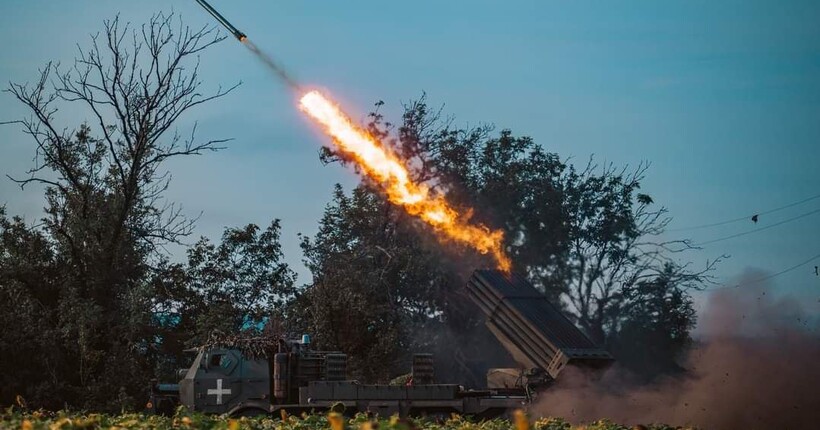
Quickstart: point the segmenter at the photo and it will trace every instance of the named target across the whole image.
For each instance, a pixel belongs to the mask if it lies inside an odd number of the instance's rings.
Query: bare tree
[[[117,256],[117,245],[127,233],[153,247],[176,241],[190,233],[194,221],[183,216],[179,207],[162,201],[161,195],[167,188],[171,176],[160,167],[168,158],[217,150],[228,139],[200,140],[195,138],[196,123],[185,138],[172,128],[183,113],[196,106],[226,95],[239,84],[226,89],[220,87],[210,95],[202,95],[198,69],[200,52],[225,38],[212,27],[193,29],[180,24],[177,28],[173,14],[159,13],[139,28],[121,25],[118,17],[104,23],[104,33],[92,35],[91,49],[80,49],[72,67],[64,70],[57,64],[47,63],[35,85],[11,83],[7,90],[30,109],[31,117],[18,121],[37,144],[35,163],[25,179],[13,179],[23,187],[31,183],[40,183],[51,187],[51,198],[62,207],[76,209],[87,215],[95,195],[110,189],[115,195],[116,209],[105,249],[111,261]],[[72,109],[85,108],[100,138],[91,137],[92,126],[84,125],[77,129],[58,125],[55,113],[67,103]],[[58,210],[50,212],[50,224],[70,243],[77,243],[65,226],[66,212]]]

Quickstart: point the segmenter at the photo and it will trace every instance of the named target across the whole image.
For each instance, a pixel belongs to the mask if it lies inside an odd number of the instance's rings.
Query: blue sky
[[[534,139],[549,150],[583,163],[593,153],[599,161],[634,165],[644,160],[652,163],[643,188],[675,216],[671,228],[704,224],[755,213],[820,193],[820,2],[698,1],[663,2],[649,1],[618,2],[604,9],[600,2],[492,1],[409,2],[212,1],[213,5],[262,48],[284,63],[301,82],[326,88],[358,119],[379,99],[387,102],[387,115],[396,118],[400,102],[416,98],[424,91],[462,126],[486,121]],[[206,87],[244,82],[232,95],[193,112],[179,124],[182,130],[196,120],[202,137],[234,137],[227,150],[169,164],[175,178],[167,197],[182,204],[190,215],[202,214],[196,233],[216,239],[224,227],[281,218],[286,259],[307,282],[309,275],[301,264],[297,233],[313,234],[335,183],[353,186],[357,177],[338,165],[322,166],[317,157],[322,140],[295,108],[294,96],[231,38],[204,53],[200,70]],[[102,29],[102,20],[120,13],[121,19],[141,24],[155,11],[174,9],[192,27],[214,22],[194,1],[87,1],[5,0],[0,7],[0,80],[17,82],[36,79],[37,68],[52,59],[70,63],[78,45],[87,46],[89,33]],[[696,267],[721,254],[732,255],[716,272],[721,281],[731,282],[748,269],[774,273],[820,253],[820,213],[766,231],[712,244],[684,257]],[[34,145],[14,126],[1,126],[0,174],[20,175],[30,164]],[[700,242],[760,227],[819,208],[820,199],[761,218],[757,227],[750,222],[679,233]],[[0,183],[0,204],[34,222],[44,205],[40,189],[21,190],[5,178]],[[796,293],[818,302],[820,279],[813,274],[819,260],[772,280],[775,291]],[[26,112],[6,93],[0,96],[0,120],[15,119]],[[72,127],[87,118],[82,111],[61,112],[63,124]]]

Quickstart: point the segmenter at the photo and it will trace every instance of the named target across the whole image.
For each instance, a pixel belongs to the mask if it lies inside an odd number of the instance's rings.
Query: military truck
[[[303,335],[301,339],[279,339],[273,344],[262,338],[212,344],[198,349],[191,366],[180,371],[181,381],[177,384],[153,384],[148,409],[160,413],[179,402],[192,410],[208,413],[238,415],[278,414],[282,410],[292,413],[327,410],[332,407],[343,407],[346,412],[373,412],[383,416],[397,413],[403,416],[458,413],[480,417],[491,417],[525,405],[539,391],[547,388],[567,366],[604,367],[613,361],[610,354],[597,346],[538,291],[522,277],[493,270],[476,270],[466,285],[468,294],[485,314],[487,326],[516,362],[519,367],[487,370],[487,389],[466,389],[460,385],[435,383],[432,354],[414,354],[409,380],[404,385],[369,385],[346,379],[347,356],[341,352],[312,350],[309,335]]]

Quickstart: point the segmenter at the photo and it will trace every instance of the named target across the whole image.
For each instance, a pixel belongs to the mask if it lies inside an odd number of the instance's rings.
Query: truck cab
[[[267,359],[249,357],[239,350],[221,347],[202,348],[179,384],[180,402],[189,409],[209,413],[239,412],[243,409],[249,409],[266,412],[271,400],[270,367]]]

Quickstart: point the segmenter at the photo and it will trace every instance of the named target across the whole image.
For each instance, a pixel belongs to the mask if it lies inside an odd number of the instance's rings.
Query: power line
[[[729,288],[735,288],[747,285],[750,285],[762,282],[773,278],[792,271],[796,269],[806,265],[815,260],[820,259],[820,253],[811,257],[806,260],[795,265],[772,274],[759,278],[749,281],[737,284],[731,285],[724,284],[713,288],[707,288],[700,291],[710,291]]]
[[[723,237],[699,243],[694,245],[696,247],[710,244],[743,236],[755,233],[769,229],[784,224],[818,213],[820,213],[820,208],[782,221],[763,227]]]
[[[670,232],[680,231],[695,230],[719,226],[741,221],[748,221],[752,216],[759,215],[765,215],[780,211],[789,208],[820,198],[820,194],[818,194],[789,204],[765,211],[756,213],[741,217],[709,224],[671,229],[666,230]]]

